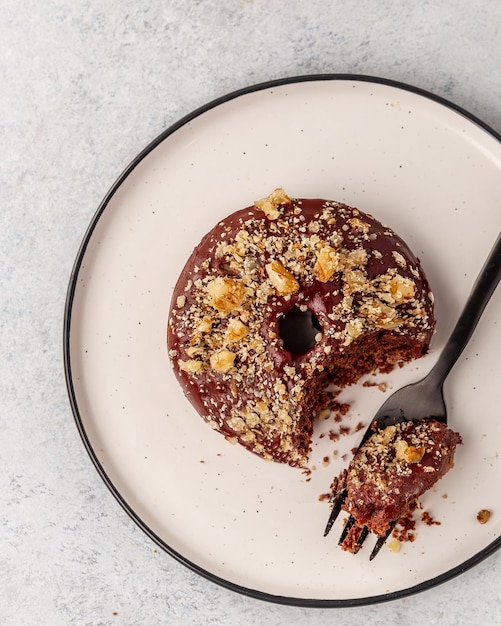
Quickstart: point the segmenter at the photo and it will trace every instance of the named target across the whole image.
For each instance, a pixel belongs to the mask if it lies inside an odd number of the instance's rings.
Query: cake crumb
[[[381,391],[385,393],[388,387],[388,386],[386,382],[378,382],[366,381],[363,383],[363,387],[376,387]]]
[[[425,511],[421,514],[421,520],[426,524],[429,526],[436,525],[441,525],[441,522],[438,521],[433,518],[432,517],[429,512]]]
[[[401,543],[406,542],[414,542],[416,537],[416,523],[413,514],[414,510],[420,505],[416,502],[411,505],[411,508],[406,515],[400,518],[392,534],[393,538],[397,540]]]
[[[477,517],[477,521],[481,524],[486,524],[489,520],[491,516],[491,511],[487,509],[481,509],[477,514],[476,519]]]

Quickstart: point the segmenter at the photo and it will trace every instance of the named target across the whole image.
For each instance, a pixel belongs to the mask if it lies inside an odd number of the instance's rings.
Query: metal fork
[[[467,344],[488,302],[495,290],[501,278],[501,233],[500,233],[475,283],[463,310],[437,361],[427,376],[420,381],[406,386],[392,394],[384,403],[375,415],[363,437],[358,449],[377,431],[403,421],[414,421],[432,417],[440,422],[447,423],[447,413],[443,390],[443,386],[446,378]],[[331,502],[332,510],[323,535],[328,535],[340,512],[347,495],[346,485],[335,489]],[[385,535],[378,537],[376,544],[370,556],[370,561],[377,555],[398,522],[398,518],[391,523]],[[350,530],[357,522],[350,514],[339,540],[339,545],[343,544]],[[370,532],[365,525],[358,536],[355,547],[355,553],[361,547]]]

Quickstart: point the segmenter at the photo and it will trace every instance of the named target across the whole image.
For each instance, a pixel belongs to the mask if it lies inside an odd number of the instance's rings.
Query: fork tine
[[[394,520],[396,521],[391,522],[389,527],[385,535],[379,537],[371,554],[369,560],[372,561],[377,555],[386,541],[393,531],[396,525],[398,520]]]
[[[370,531],[369,530],[367,526],[364,526],[357,540],[356,545],[355,547],[357,552],[362,546]]]
[[[350,530],[356,522],[355,518],[351,515],[350,515],[344,527],[338,542],[338,545],[342,545],[346,538]]]
[[[326,537],[329,533],[341,510],[342,505],[346,498],[347,494],[347,490],[343,489],[333,500],[333,507],[331,512],[326,526],[324,532],[324,537]]]
[[[353,546],[353,554],[357,554],[362,547],[365,540],[370,532],[367,526],[358,526],[358,536]],[[342,545],[346,539],[350,531],[353,527],[357,523],[355,518],[351,515],[350,515],[345,525],[338,542],[338,545]]]

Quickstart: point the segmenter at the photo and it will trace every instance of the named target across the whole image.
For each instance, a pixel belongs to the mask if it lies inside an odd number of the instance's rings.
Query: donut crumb
[[[483,524],[481,525],[486,524],[489,520],[491,516],[491,511],[487,509],[481,509],[477,514],[476,518],[477,518],[478,523]]]

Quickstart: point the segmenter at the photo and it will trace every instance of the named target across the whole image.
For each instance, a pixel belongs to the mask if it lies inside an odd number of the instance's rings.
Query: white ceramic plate
[[[500,547],[501,509],[497,493],[501,475],[501,424],[498,407],[501,289],[493,296],[468,348],[450,376],[446,389],[451,425],[462,433],[465,443],[457,453],[455,468],[421,502],[440,525],[418,524],[416,542],[404,544],[398,555],[385,548],[371,564],[368,560],[369,546],[353,557],[337,548],[341,520],[326,539],[322,534],[329,512],[327,502],[318,500],[345,464],[341,457],[357,444],[357,434],[334,442],[317,434],[311,460],[311,480],[299,470],[266,462],[211,431],[192,409],[173,376],[166,351],[166,321],[173,285],[191,250],[219,219],[282,186],[295,197],[322,197],[346,202],[372,214],[395,229],[419,255],[435,292],[438,327],[430,356],[391,375],[375,379],[392,389],[423,376],[434,362],[500,229],[501,140],[496,133],[454,105],[411,87],[373,78],[332,75],[294,78],[251,87],[208,104],[169,128],[140,154],[115,183],[94,216],[77,257],[68,292],[65,325],[65,363],[70,399],[79,429],[92,460],[118,501],[154,541],[194,570],[231,589],[272,601],[309,606],[339,606],[371,603],[407,595],[452,578]],[[358,386],[345,390],[343,397],[352,404],[348,420],[367,422],[386,396],[378,389]],[[489,523],[480,526],[475,515],[483,507],[493,511]]]

